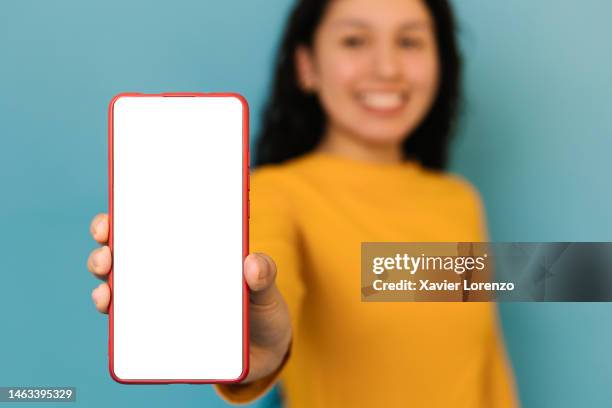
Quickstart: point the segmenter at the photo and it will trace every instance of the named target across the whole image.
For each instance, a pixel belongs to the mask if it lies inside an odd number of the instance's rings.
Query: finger
[[[91,296],[97,310],[102,313],[108,313],[108,309],[110,301],[110,296],[111,294],[110,289],[107,283],[102,283],[93,290]]]
[[[109,223],[108,214],[102,213],[95,216],[92,221],[90,227],[90,232],[92,236],[98,243],[103,244],[107,243],[109,234]]]
[[[108,246],[103,246],[92,251],[88,258],[87,264],[88,268],[97,278],[102,279],[107,279],[112,263],[112,257],[110,249]]]
[[[244,269],[245,278],[251,291],[250,296],[250,301],[255,304],[261,305],[265,305],[273,303],[277,301],[280,294],[275,284],[276,270],[276,266],[273,260],[268,255],[258,253],[249,254],[245,260]]]

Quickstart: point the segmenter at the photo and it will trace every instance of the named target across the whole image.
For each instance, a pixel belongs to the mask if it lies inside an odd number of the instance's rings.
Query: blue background
[[[0,386],[35,385],[76,385],[79,407],[132,406],[225,406],[209,385],[125,386],[114,383],[107,373],[107,320],[95,311],[89,294],[97,283],[85,269],[86,256],[95,246],[87,234],[91,216],[107,209],[106,145],[107,105],[112,95],[122,91],[235,91],[244,94],[251,105],[253,130],[258,128],[261,106],[268,89],[273,54],[290,4],[287,0],[249,0],[148,2],[144,0],[91,2],[72,0],[45,1],[9,0],[0,4],[0,174],[1,186],[0,215]],[[612,11],[610,1],[455,0],[461,27],[460,36],[466,58],[466,106],[454,150],[453,169],[475,182],[485,200],[492,239],[500,241],[612,240],[612,227],[609,153],[612,149],[610,96],[612,92],[612,27],[607,20]],[[606,407],[612,405],[612,304],[508,304],[502,306],[503,324],[524,407]],[[273,394],[256,406],[275,405]]]

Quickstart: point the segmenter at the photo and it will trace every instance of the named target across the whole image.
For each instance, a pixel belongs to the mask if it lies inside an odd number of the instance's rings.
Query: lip
[[[367,112],[379,116],[393,116],[403,111],[409,99],[407,92],[403,91],[377,90],[368,90],[366,91],[361,91],[356,93],[355,98],[360,107]]]

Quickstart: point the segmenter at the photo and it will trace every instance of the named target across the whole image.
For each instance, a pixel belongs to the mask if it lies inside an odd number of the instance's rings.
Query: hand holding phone
[[[244,276],[250,290],[249,309],[249,319],[251,327],[249,331],[250,353],[249,373],[242,382],[247,383],[269,375],[277,369],[286,353],[291,339],[291,330],[289,313],[284,299],[275,284],[276,266],[273,260],[265,254],[249,254],[245,260],[244,265]],[[87,262],[88,269],[97,278],[103,281],[92,292],[92,299],[97,310],[101,313],[107,313],[112,293],[107,282],[108,275],[112,261],[112,254],[108,246],[108,237],[109,227],[107,214],[99,214],[92,219],[90,232],[94,240],[102,246],[90,252]],[[269,305],[276,305],[272,309]]]
[[[273,284],[260,288],[252,288],[252,301],[248,297],[248,264],[242,270],[244,258],[248,252],[248,137],[246,104],[242,98],[229,94],[168,94],[154,95],[124,94],[114,98],[109,110],[109,197],[110,217],[98,217],[93,225],[94,236],[106,228],[106,237],[97,236],[110,244],[90,256],[90,270],[99,275],[109,274],[109,285],[97,289],[98,305],[113,293],[110,305],[109,338],[110,371],[114,379],[122,383],[233,382],[256,377],[275,367],[274,357],[289,344],[290,334],[287,312],[285,322],[265,321],[265,313],[249,326],[269,330],[248,347],[248,313],[259,303],[280,295]],[[253,269],[274,271],[273,262],[264,256],[253,261]],[[249,357],[257,354],[260,344],[268,361],[253,358],[254,372],[247,377]],[[270,345],[279,352],[270,354]]]

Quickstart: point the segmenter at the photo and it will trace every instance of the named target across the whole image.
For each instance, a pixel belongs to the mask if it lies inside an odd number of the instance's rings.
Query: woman
[[[245,277],[251,291],[251,371],[243,384],[215,386],[220,394],[230,402],[252,402],[281,378],[287,404],[294,407],[414,406],[419,407],[507,407],[516,405],[511,377],[496,324],[496,312],[493,304],[411,303],[361,303],[360,298],[360,243],[367,241],[478,241],[487,240],[479,197],[467,182],[443,171],[458,98],[460,64],[456,48],[452,15],[446,0],[300,0],[292,14],[280,49],[273,91],[266,113],[257,151],[258,167],[251,178],[251,248],[253,252],[245,261]],[[106,245],[91,254],[87,265],[100,278],[110,270],[111,254]],[[104,245],[108,235],[107,215],[99,215],[92,221],[92,235]],[[106,312],[111,294],[105,282],[91,293],[98,310]]]

